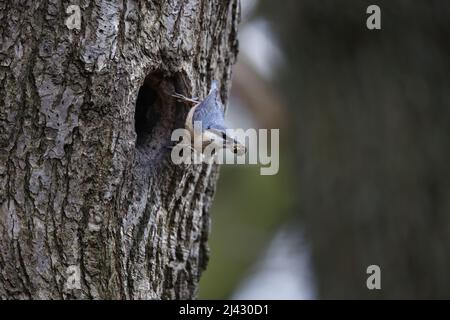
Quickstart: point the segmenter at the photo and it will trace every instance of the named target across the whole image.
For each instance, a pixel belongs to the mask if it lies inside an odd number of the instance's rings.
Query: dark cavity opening
[[[138,156],[142,159],[151,160],[158,156],[166,154],[170,151],[170,147],[175,144],[171,140],[171,136],[174,129],[184,127],[184,123],[188,110],[186,106],[176,101],[172,96],[175,92],[185,94],[190,91],[186,83],[187,77],[181,74],[176,74],[169,77],[157,72],[153,72],[147,76],[139,90],[136,102],[135,117],[136,147],[138,151]]]
[[[135,116],[135,129],[137,137],[137,145],[139,146],[143,144],[146,140],[151,139],[152,130],[160,119],[161,115],[158,111],[157,104],[159,103],[158,99],[158,95],[156,91],[152,88],[148,82],[144,82],[144,84],[140,88],[138,94],[136,105]]]

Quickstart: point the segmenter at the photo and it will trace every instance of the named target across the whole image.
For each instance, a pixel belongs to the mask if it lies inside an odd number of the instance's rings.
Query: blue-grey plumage
[[[214,80],[211,85],[211,88],[208,94],[202,102],[196,103],[189,113],[186,119],[186,127],[191,133],[194,133],[194,126],[195,122],[200,123],[203,132],[209,129],[214,129],[222,131],[226,131],[225,120],[225,109],[220,99],[219,92],[217,86],[217,82]]]
[[[214,129],[219,130],[225,132],[226,128],[224,116],[224,107],[220,99],[220,95],[217,86],[217,82],[213,80],[209,94],[207,96],[201,103],[194,107],[195,109],[192,118],[192,122],[199,121],[201,122],[203,131],[210,129]]]
[[[231,147],[234,152],[240,154],[245,153],[245,147],[227,134],[224,116],[225,110],[220,98],[220,96],[216,81],[212,81],[210,92],[203,101],[194,105],[188,114],[185,125],[194,138],[202,139],[202,147],[212,143],[221,147]],[[194,128],[196,123],[201,123],[201,132],[197,132]],[[193,102],[191,99],[184,99],[188,101]],[[201,135],[198,137],[194,137],[197,135]]]

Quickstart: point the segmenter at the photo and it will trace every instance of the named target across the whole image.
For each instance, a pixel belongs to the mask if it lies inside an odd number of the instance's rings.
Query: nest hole
[[[183,127],[185,118],[188,112],[187,108],[176,101],[172,96],[173,93],[186,93],[186,88],[184,78],[180,73],[172,77],[165,77],[160,73],[152,73],[147,76],[139,89],[136,102],[135,115],[136,148],[147,157],[153,158],[154,155],[159,154],[171,146],[171,135],[174,129]]]

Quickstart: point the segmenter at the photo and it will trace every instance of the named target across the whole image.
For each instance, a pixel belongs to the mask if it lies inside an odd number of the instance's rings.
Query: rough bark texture
[[[182,126],[187,111],[185,106],[174,101],[168,96],[175,91],[191,96],[205,96],[211,79],[219,79],[225,100],[230,80],[230,69],[237,51],[236,31],[239,15],[239,0],[125,1],[4,1],[0,2],[0,240],[0,298],[64,298],[163,299],[195,297],[199,277],[207,262],[209,222],[208,209],[214,192],[217,170],[215,166],[203,165],[184,167],[172,165],[167,147],[172,130]],[[77,3],[81,8],[81,30],[66,28],[66,7]]]

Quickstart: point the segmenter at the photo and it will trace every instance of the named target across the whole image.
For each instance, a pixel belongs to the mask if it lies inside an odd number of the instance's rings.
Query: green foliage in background
[[[251,264],[257,261],[267,243],[279,225],[284,222],[292,202],[288,184],[289,168],[281,162],[279,173],[273,176],[261,176],[259,166],[226,165],[222,166],[217,192],[211,212],[212,218],[212,228],[210,236],[210,259],[208,267],[201,279],[199,295],[199,299],[228,299],[240,281],[247,273]]]

